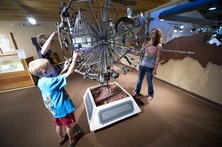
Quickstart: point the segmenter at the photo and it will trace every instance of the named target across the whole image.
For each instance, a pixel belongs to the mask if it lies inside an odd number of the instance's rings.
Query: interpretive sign
[[[202,66],[202,67],[206,67],[209,61],[210,62],[219,66],[221,66],[222,64],[221,55],[222,57],[222,45],[218,46],[215,44],[211,44],[207,42],[205,38],[210,34],[207,32],[205,33],[200,33],[192,36],[180,37],[173,39],[165,44],[163,44],[163,48],[161,54],[161,64],[163,64],[167,63],[170,59],[176,59],[174,60],[183,59],[186,57],[189,57],[193,59],[198,61]]]
[[[133,105],[131,101],[127,101],[122,103],[121,103],[111,107],[109,107],[100,111],[99,110],[98,116],[99,114],[99,119],[101,124],[105,124],[109,122],[111,122],[119,118],[121,118],[121,117],[131,113],[135,110],[134,109]]]

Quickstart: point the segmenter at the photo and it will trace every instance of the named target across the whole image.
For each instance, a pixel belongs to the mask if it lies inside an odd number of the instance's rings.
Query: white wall
[[[49,35],[56,30],[56,25],[55,27],[56,22],[39,22],[41,23],[37,26],[33,27],[20,27],[19,24],[23,22],[15,21],[0,21],[0,34],[8,34],[11,32],[13,33],[15,40],[19,49],[24,49],[27,57],[34,56],[36,59],[38,56],[35,46],[32,43],[31,38],[34,37],[35,37],[41,33],[45,33],[45,34]]]

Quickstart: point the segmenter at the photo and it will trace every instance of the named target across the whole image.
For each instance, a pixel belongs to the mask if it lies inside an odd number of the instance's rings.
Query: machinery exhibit
[[[133,49],[140,48],[141,46],[140,40],[145,38],[146,31],[145,27],[147,24],[143,15],[134,19],[129,15],[131,15],[130,9],[128,7],[135,5],[137,1],[115,0],[70,0],[69,3],[62,2],[59,13],[61,21],[57,23],[58,36],[60,44],[62,50],[67,50],[71,48],[72,52],[81,52],[80,56],[77,60],[77,67],[75,68],[75,72],[81,74],[84,78],[88,78],[92,80],[97,80],[100,84],[93,87],[89,87],[86,91],[83,97],[86,110],[88,123],[91,131],[94,131],[121,120],[141,112],[139,107],[131,95],[117,83],[109,83],[110,78],[118,78],[120,73],[116,72],[113,67],[116,66],[122,69],[123,74],[127,74],[130,70],[128,66],[120,62],[125,59],[127,63],[135,68],[137,67],[131,62],[132,58],[128,53]],[[123,17],[118,18],[118,9],[112,3],[117,3],[120,7],[126,7],[126,12],[129,12],[130,14]],[[130,47],[126,46],[128,41],[134,41],[137,47]],[[142,28],[143,33],[136,34],[133,30],[135,28],[139,29]],[[82,3],[82,7],[75,7],[75,3]],[[109,101],[101,105],[96,104],[109,99]],[[102,98],[98,100],[98,94],[103,94]],[[111,16],[110,11],[115,11],[115,15]],[[64,57],[65,59],[70,60],[70,57]],[[91,94],[96,90],[96,95]],[[99,90],[98,88],[104,88],[104,90]],[[119,94],[122,92],[126,94],[123,95]],[[111,85],[115,84],[115,86]]]
[[[134,18],[132,18],[132,12],[130,7],[137,4],[137,1],[117,0],[71,0],[67,3],[65,2],[61,3],[59,14],[61,20],[57,24],[58,36],[60,44],[62,50],[69,49],[71,48],[72,51],[82,51],[81,57],[77,61],[78,65],[75,70],[75,72],[80,73],[84,78],[88,78],[92,80],[96,80],[102,85],[110,80],[110,78],[118,78],[120,74],[113,69],[114,64],[121,68],[124,74],[126,74],[130,71],[128,67],[121,64],[121,60],[126,60],[129,65],[133,65],[134,69],[136,66],[131,62],[132,58],[128,53],[132,49],[137,49],[125,46],[128,41],[134,41],[139,48],[141,46],[140,40],[146,37],[145,34],[146,30],[147,20],[144,15]],[[126,16],[118,18],[118,9],[122,7],[126,8]],[[133,28],[142,29],[142,33],[139,35],[133,32]],[[110,13],[110,11],[115,11],[115,15],[113,17]],[[78,7],[74,6],[78,2]],[[65,59],[69,59],[71,57],[65,57]],[[113,3],[117,4],[114,7]],[[80,5],[81,2],[81,8]]]

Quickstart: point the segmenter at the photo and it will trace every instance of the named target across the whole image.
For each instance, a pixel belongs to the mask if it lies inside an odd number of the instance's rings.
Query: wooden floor
[[[85,79],[81,75],[75,74],[67,80],[69,84],[66,89],[70,95],[77,108],[75,114],[77,121],[77,123],[74,129],[81,129],[85,135],[77,142],[76,147],[164,147],[222,147],[222,110],[210,105],[155,79],[154,81],[155,95],[153,100],[148,103],[142,95],[142,97],[135,99],[137,103],[142,111],[138,114],[113,124],[95,132],[91,132],[88,125],[83,99],[83,96],[87,88],[93,86],[98,85],[98,82]],[[0,147],[59,147],[52,116],[44,106],[39,89],[35,87],[0,93],[0,139],[1,137]],[[137,79],[137,72],[133,71],[125,75],[121,74],[119,78],[115,80],[131,94],[135,87]],[[143,95],[147,95],[147,85],[145,80],[142,91]],[[67,142],[63,147],[68,145]]]

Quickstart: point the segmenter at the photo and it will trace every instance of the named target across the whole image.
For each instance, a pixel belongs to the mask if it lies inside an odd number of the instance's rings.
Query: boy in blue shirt
[[[46,59],[37,59],[29,63],[29,69],[30,73],[41,78],[39,79],[38,83],[38,86],[42,94],[43,100],[46,107],[52,114],[53,115],[56,126],[56,133],[57,133],[60,145],[64,144],[66,139],[68,138],[63,136],[63,131],[62,127],[64,124],[66,132],[68,136],[70,144],[70,146],[74,146],[76,140],[74,140],[73,135],[73,130],[72,128],[76,122],[74,114],[75,109],[76,109],[69,96],[66,92],[64,88],[67,84],[67,77],[68,77],[74,72],[74,68],[78,57],[78,53],[73,53],[73,60],[70,66],[68,61],[65,63],[64,68],[60,74],[61,75],[55,76],[55,70],[52,64]]]

